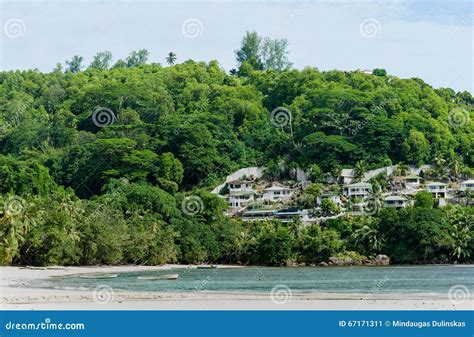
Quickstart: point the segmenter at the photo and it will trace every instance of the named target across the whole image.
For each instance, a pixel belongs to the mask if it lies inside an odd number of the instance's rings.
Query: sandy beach
[[[17,267],[0,267],[0,309],[5,310],[474,310],[474,299],[470,298],[456,304],[450,301],[447,294],[393,294],[371,293],[362,294],[352,293],[325,293],[317,292],[305,293],[293,292],[275,300],[267,293],[206,292],[200,291],[175,293],[169,292],[133,292],[107,288],[96,290],[76,290],[35,288],[30,285],[40,279],[86,273],[114,273],[164,270],[190,267],[185,265],[167,265],[163,266],[109,266],[87,267],[60,267],[48,269],[29,269]]]

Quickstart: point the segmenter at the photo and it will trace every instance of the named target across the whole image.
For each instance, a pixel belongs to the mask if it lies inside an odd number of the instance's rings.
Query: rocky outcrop
[[[377,255],[375,259],[375,264],[378,265],[388,265],[390,264],[390,260],[388,256],[387,255],[379,254],[381,255]]]
[[[386,255],[380,254],[374,259],[362,259],[364,260],[358,259],[346,258],[330,257],[325,265],[336,266],[348,266],[352,265],[361,266],[379,266],[377,265],[385,266],[390,264],[390,258]]]

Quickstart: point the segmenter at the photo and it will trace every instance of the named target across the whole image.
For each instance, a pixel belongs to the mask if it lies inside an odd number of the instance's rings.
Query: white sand
[[[256,293],[223,293],[200,291],[185,293],[153,292],[135,292],[104,289],[98,292],[88,291],[35,288],[30,287],[31,282],[40,279],[45,279],[52,276],[63,276],[81,273],[111,273],[154,270],[161,270],[189,267],[181,265],[168,265],[164,266],[111,266],[89,267],[68,267],[56,270],[33,270],[16,267],[0,267],[0,309],[5,310],[162,310],[419,310],[474,310],[474,298],[467,299],[460,303],[454,303],[450,301],[447,294],[392,294],[370,293],[365,294],[319,293],[284,293],[273,302],[270,294]]]

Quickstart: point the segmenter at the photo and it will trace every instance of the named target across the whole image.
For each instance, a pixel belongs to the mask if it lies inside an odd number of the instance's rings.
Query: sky
[[[0,0],[1,37],[0,42],[0,70],[33,69],[49,72],[59,63],[63,63],[74,55],[82,55],[87,66],[97,52],[107,50],[112,52],[115,60],[126,57],[130,51],[145,48],[150,52],[149,61],[164,63],[168,51],[176,52],[178,63],[190,59],[201,61],[217,60],[226,71],[236,66],[234,53],[246,31],[254,30],[263,36],[288,39],[291,60],[295,68],[316,67],[323,71],[335,69],[346,70],[385,68],[389,74],[405,78],[418,77],[435,87],[450,87],[456,90],[473,92],[473,36],[474,10],[472,1],[456,0],[452,1],[426,0],[405,1],[401,0],[329,1],[242,1],[218,0],[196,1],[62,0]]]

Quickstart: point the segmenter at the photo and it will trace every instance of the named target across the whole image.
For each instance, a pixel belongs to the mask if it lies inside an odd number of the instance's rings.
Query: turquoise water
[[[440,265],[436,266],[345,267],[329,268],[310,267],[288,268],[256,267],[240,268],[236,269],[224,268],[208,270],[190,269],[179,269],[163,271],[121,273],[116,279],[82,279],[76,276],[59,279],[50,279],[42,281],[39,286],[69,289],[93,289],[99,285],[107,284],[113,288],[134,291],[158,291],[181,292],[204,291],[247,292],[269,292],[276,285],[284,284],[294,291],[309,292],[359,292],[364,293],[374,291],[381,293],[446,293],[453,285],[463,285],[472,291],[474,287],[474,266],[452,266]],[[179,273],[179,279],[175,281],[155,281],[137,280],[137,276],[152,276]]]

